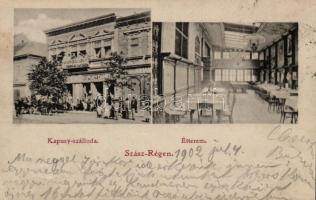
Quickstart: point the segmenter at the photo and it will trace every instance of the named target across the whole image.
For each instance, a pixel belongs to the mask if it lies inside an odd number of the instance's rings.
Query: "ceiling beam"
[[[259,27],[253,27],[253,26],[237,24],[229,23],[224,23],[225,32],[226,31],[236,32],[250,34],[257,32],[258,28]]]
[[[225,40],[235,41],[246,42],[248,41],[244,39],[233,38],[225,37]]]

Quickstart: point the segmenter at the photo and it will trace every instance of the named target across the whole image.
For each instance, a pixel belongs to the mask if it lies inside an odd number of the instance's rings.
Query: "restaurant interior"
[[[201,49],[200,58],[201,62],[197,63],[201,70],[201,80],[195,83],[193,87],[178,93],[176,89],[167,99],[165,94],[154,94],[153,101],[153,123],[192,124],[243,123],[264,123],[268,124],[275,123],[298,124],[298,23],[264,23],[197,23],[207,35],[202,39],[206,45],[199,44]],[[165,55],[163,59],[187,61],[173,54],[169,55],[164,52],[157,52]],[[165,66],[156,65],[158,73],[160,66],[164,70]],[[158,58],[158,64],[165,63]],[[157,80],[158,87],[161,80]],[[158,78],[164,76],[158,74]],[[207,47],[207,51],[202,50]],[[191,23],[187,25],[192,27]]]

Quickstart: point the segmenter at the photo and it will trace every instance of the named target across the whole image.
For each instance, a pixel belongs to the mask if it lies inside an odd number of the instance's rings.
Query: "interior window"
[[[252,55],[252,60],[258,60],[258,52],[253,52]]]
[[[217,51],[215,51],[214,54],[214,59],[221,59],[221,52]]]
[[[223,59],[229,59],[230,55],[229,57],[229,52],[223,52]]]
[[[195,53],[199,55],[200,55],[200,39],[197,37],[196,36],[195,43]]]
[[[175,47],[175,54],[176,54],[182,57],[187,58],[188,58],[188,23],[187,23],[180,22],[176,23],[176,30]]]

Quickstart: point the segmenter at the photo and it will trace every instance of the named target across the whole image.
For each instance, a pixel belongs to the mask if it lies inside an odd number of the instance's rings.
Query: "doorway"
[[[68,91],[70,95],[73,96],[73,89],[72,84],[68,84],[66,85],[67,87],[67,93]]]
[[[102,94],[103,94],[103,82],[96,82],[94,83],[96,88],[97,93]]]
[[[90,83],[83,83],[83,90],[84,98],[88,97],[91,93],[91,87]]]

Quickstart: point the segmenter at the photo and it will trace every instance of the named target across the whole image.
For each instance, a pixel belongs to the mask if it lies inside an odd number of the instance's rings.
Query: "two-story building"
[[[22,97],[31,97],[31,92],[29,86],[28,74],[30,71],[32,66],[38,64],[41,59],[47,56],[47,46],[44,44],[31,41],[23,34],[18,34],[14,36],[14,70],[13,81],[14,99]]]
[[[151,50],[150,46],[151,40],[151,31],[150,12],[144,12],[123,17],[118,17],[113,13],[55,28],[46,31],[48,48],[48,53],[49,59],[57,58],[61,59],[61,68],[68,72],[67,84],[68,89],[74,100],[81,99],[90,96],[94,98],[99,95],[105,96],[109,93],[116,97],[125,97],[129,95],[150,95],[150,82]],[[109,85],[108,81],[111,77],[108,63],[112,52],[116,52],[124,57],[127,61],[125,65],[127,72],[126,77],[122,77],[133,87],[131,88]]]

